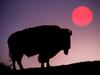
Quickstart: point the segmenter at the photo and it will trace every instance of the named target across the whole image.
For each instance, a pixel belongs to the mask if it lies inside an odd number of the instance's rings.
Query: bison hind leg
[[[50,64],[48,59],[47,61],[46,64],[47,62],[47,67],[50,67]]]
[[[17,62],[21,70],[23,70],[23,67],[21,63],[21,59],[18,59]]]
[[[15,62],[16,62],[13,58],[12,61],[13,70],[16,70]]]

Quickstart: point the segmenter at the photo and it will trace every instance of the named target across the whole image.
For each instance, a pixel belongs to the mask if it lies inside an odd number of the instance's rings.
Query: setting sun
[[[93,18],[93,14],[91,10],[92,9],[87,8],[89,7],[84,6],[80,6],[76,8],[75,8],[72,13],[72,20],[74,24],[80,27],[84,27],[88,26],[90,22],[91,22]]]

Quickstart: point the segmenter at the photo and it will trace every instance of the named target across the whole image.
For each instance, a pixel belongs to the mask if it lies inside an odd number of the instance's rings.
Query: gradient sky
[[[71,50],[70,48],[69,53],[67,56],[63,54],[63,51],[62,51],[55,56],[55,57],[50,60],[50,64],[53,66],[58,65],[62,65],[79,62],[82,61],[89,61],[100,60],[100,22],[100,0],[0,0],[0,62],[5,62],[3,63],[9,64],[8,50],[7,41],[8,37],[13,33],[19,30],[25,29],[25,28],[37,26],[45,24],[56,25],[57,25],[62,28],[66,28],[66,27],[72,30],[73,32],[71,39]],[[86,6],[89,8],[90,8],[93,13],[93,19],[91,23],[86,27],[79,27],[77,26],[73,23],[71,18],[72,12],[77,6]],[[32,58],[28,58],[25,56],[23,57],[22,62],[25,68],[30,67],[40,67],[40,65],[38,62],[37,57],[38,55],[34,56],[30,57]]]

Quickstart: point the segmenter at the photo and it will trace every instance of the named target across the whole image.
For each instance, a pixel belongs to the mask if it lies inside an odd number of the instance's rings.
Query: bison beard
[[[42,25],[44,26],[39,26],[32,28],[25,29],[21,31],[18,31],[12,34],[8,39],[8,41],[9,53],[12,60],[13,65],[13,69],[16,69],[15,64],[15,62],[17,62],[21,70],[22,68],[23,70],[23,67],[21,63],[21,60],[24,54],[29,57],[34,55],[39,54],[39,55],[38,59],[41,64],[41,67],[44,67],[44,63],[47,63],[47,67],[51,66],[50,65],[49,63],[49,59],[55,56],[59,51],[64,50],[64,52],[67,56],[68,52],[69,48],[70,50],[70,36],[72,35],[72,31],[66,28],[67,29],[62,29],[55,25],[54,26],[46,25]]]

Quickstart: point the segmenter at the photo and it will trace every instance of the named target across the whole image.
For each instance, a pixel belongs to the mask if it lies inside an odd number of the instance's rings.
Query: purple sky
[[[63,28],[67,28],[66,27],[72,30],[73,32],[71,44],[72,46],[70,50],[69,49],[69,54],[66,56],[64,55],[62,51],[55,56],[55,57],[50,60],[51,65],[61,65],[73,63],[83,61],[85,61],[100,60],[100,32],[100,11],[100,0],[0,0],[0,62],[5,62],[3,63],[9,64],[8,51],[7,42],[7,38],[13,33],[19,30],[25,29],[25,28],[37,26],[45,24],[57,25]],[[83,6],[88,6],[86,7],[90,8],[93,13],[93,21],[86,27],[82,28],[75,25],[72,21],[71,17],[72,11],[77,7],[82,5]],[[40,64],[38,63],[37,56],[39,55],[37,55],[30,58],[28,58],[25,56],[23,57],[22,62],[25,68],[26,67],[40,67]]]

